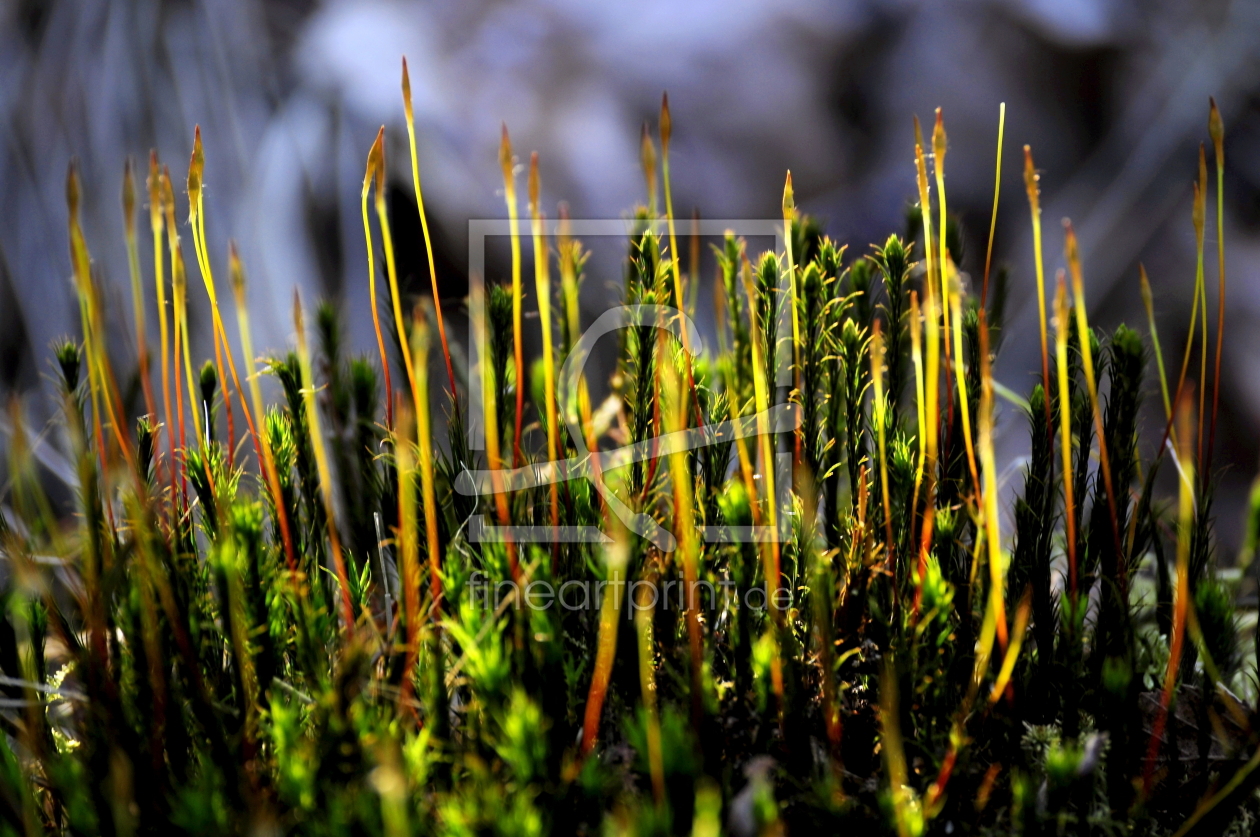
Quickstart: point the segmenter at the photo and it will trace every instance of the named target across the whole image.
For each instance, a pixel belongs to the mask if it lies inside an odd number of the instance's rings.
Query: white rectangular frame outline
[[[469,453],[485,451],[485,441],[482,361],[489,355],[485,303],[485,239],[490,236],[511,236],[511,222],[506,219],[470,219],[468,223],[469,259],[469,343],[467,385],[469,408],[466,416]],[[700,526],[706,542],[744,543],[782,542],[790,536],[790,506],[791,454],[778,452],[774,462],[778,532],[769,526]],[[516,542],[547,542],[557,538],[562,542],[608,542],[608,537],[592,527],[561,527],[559,534],[549,527],[500,526],[487,524],[484,513],[471,517],[468,532],[472,542],[512,540]],[[708,237],[724,236],[728,232],[740,237],[774,237],[776,254],[784,251],[783,220],[779,219],[702,219],[687,230]],[[792,386],[790,348],[792,344],[790,278],[785,270],[779,270],[778,292],[790,303],[778,306],[776,329],[776,390]],[[641,219],[569,219],[568,234],[574,238],[609,237],[628,238],[635,226],[646,222]],[[668,232],[666,219],[659,219],[645,224],[663,238]],[[543,236],[549,240],[559,235],[559,221],[544,223]],[[518,238],[532,237],[531,231],[518,229]]]

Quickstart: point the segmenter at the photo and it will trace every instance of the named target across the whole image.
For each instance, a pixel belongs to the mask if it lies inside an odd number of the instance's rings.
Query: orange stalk
[[[703,712],[703,654],[697,590],[700,558],[700,548],[695,520],[694,499],[694,481],[688,462],[688,452],[680,449],[669,454],[669,465],[674,491],[675,526],[682,559],[685,589],[685,619],[689,643],[692,716],[698,730]],[[686,397],[681,376],[673,363],[668,361],[668,352],[662,352],[663,374],[667,400],[672,408],[668,410],[667,431],[671,433],[683,433],[687,430]],[[777,582],[768,595],[777,595]]]
[[[408,134],[414,194],[421,224],[430,274],[432,295],[435,309],[435,316],[453,401],[458,407],[458,398],[450,352],[448,346],[437,280],[432,244],[423,201],[417,157],[414,120],[410,83],[407,63],[405,55],[402,59],[402,90]]]
[[[139,369],[147,415],[156,416],[156,408],[150,375],[144,300],[142,288],[136,233],[135,216],[136,205],[134,180],[131,160],[129,156],[125,162],[122,202],[124,214],[124,228],[133,304],[133,313]]]
[[[484,371],[481,377],[483,420],[485,439],[487,467],[490,472],[494,504],[499,524],[506,527],[510,524],[510,516],[501,473],[503,462],[497,403],[500,381],[495,380],[499,370]],[[515,544],[509,536],[506,541],[510,575],[518,586],[521,581],[521,573]],[[485,310],[484,288],[481,283],[474,282],[469,286],[473,310]],[[484,346],[487,342],[484,318],[473,318],[472,326],[473,330],[472,341],[476,346]]]
[[[1194,430],[1190,398],[1180,398],[1177,405],[1179,432],[1178,453],[1182,471],[1179,482],[1179,520],[1176,565],[1176,592],[1168,661],[1162,690],[1159,710],[1153,723],[1143,776],[1143,794],[1148,797],[1152,788],[1155,760],[1158,756],[1181,661],[1190,604],[1189,573],[1189,552],[1195,511],[1194,468],[1189,441]]]
[[[601,605],[595,663],[584,712],[580,752],[582,756],[589,755],[597,741],[603,706],[608,690],[615,658],[629,552],[628,534],[619,530],[613,543],[606,548],[605,559],[607,563],[608,584]]]

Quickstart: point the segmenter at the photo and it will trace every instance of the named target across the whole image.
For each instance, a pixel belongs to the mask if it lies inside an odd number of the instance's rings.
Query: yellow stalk
[[[881,749],[889,784],[889,791],[898,837],[917,837],[924,829],[923,814],[915,794],[908,782],[908,774],[904,747],[899,724],[899,705],[896,675],[891,657],[885,656],[879,690],[880,696],[879,716],[881,735]]]
[[[521,448],[522,425],[524,408],[524,393],[523,312],[521,269],[521,254],[518,227],[518,216],[515,183],[514,159],[507,129],[505,123],[502,128],[500,151],[500,163],[504,180],[504,190],[509,220],[512,268],[513,324],[516,400],[516,409],[512,453],[512,467],[519,467],[523,460]]]
[[[406,57],[402,58],[402,89],[409,143],[414,194],[418,209],[426,251],[431,281],[431,287],[437,325],[453,401],[458,405],[458,398],[450,353],[445,330],[430,233],[425,212],[418,167],[414,120],[410,83]]]
[[[761,345],[763,337],[759,328],[750,328],[755,403],[757,414],[757,430],[762,462],[762,474],[766,492],[768,525],[775,536],[760,545],[767,591],[778,590],[781,575],[778,533],[778,515],[774,453],[767,416],[770,396],[765,374],[765,346]],[[771,591],[770,598],[770,609],[776,629],[771,631],[772,644],[771,669],[773,691],[781,703],[783,695],[782,671],[777,630],[783,615]],[[757,299],[749,264],[745,259],[742,272],[742,278],[750,304]],[[755,520],[759,503],[754,485],[749,484],[749,496]]]
[[[689,246],[688,297],[686,310],[689,316],[694,316],[699,288],[700,244],[700,219],[698,209],[693,207],[691,222],[690,241]],[[720,281],[715,284],[715,290],[720,289],[722,285]]]
[[[1030,146],[1024,145],[1024,177],[1032,221],[1034,252],[1042,362],[1043,385],[1047,393],[1047,428],[1052,424],[1049,414],[1049,402],[1050,382],[1044,265],[1042,251],[1041,212],[1039,198],[1039,177],[1034,167]]]
[[[219,308],[205,231],[204,195],[202,175],[204,170],[204,160],[201,149],[199,128],[196,133],[194,157],[197,169],[194,233],[194,242],[199,254],[199,264],[210,302],[214,327],[217,335],[216,356],[224,391],[223,397],[228,427],[228,460],[231,464],[235,442],[230,394],[227,382],[222,375],[222,360],[218,356],[218,347],[221,346],[231,378],[231,383],[239,400],[257,457],[262,459],[261,434],[247,404]],[[190,169],[190,205],[191,201],[192,173]]]
[[[987,324],[984,309],[981,309],[979,326],[981,387],[979,410],[979,452],[984,483],[983,498],[985,538],[990,575],[990,595],[989,608],[993,613],[993,623],[996,629],[999,645],[1004,651],[1007,647],[1007,631],[1004,598],[1005,570],[1001,548],[1000,523],[998,512],[997,468],[993,442],[993,415],[994,401],[992,371],[990,366]]]
[[[666,210],[666,217],[670,242],[671,269],[674,282],[675,296],[675,304],[681,312],[684,308],[685,300],[676,241],[674,217],[672,204],[669,147],[672,134],[672,121],[668,104],[668,93],[663,94],[660,116],[660,128],[662,172]],[[689,351],[686,341],[686,331],[682,330],[684,349]]]
[[[565,301],[564,314],[569,341],[561,347],[566,356],[578,338],[580,331],[580,312],[579,289],[577,277],[578,265],[582,257],[582,249],[580,243],[571,237],[571,225],[566,205],[562,204],[560,210],[559,241],[559,256],[561,279],[561,292]]]
[[[414,675],[419,645],[421,575],[418,550],[418,511],[416,501],[416,455],[410,440],[413,419],[412,406],[405,401],[400,403],[395,449],[399,483],[399,523],[400,581],[404,597],[406,640],[404,655],[404,669],[399,702],[400,706],[411,706],[411,695],[414,688]]]
[[[390,430],[394,430],[393,409],[393,393],[390,366],[381,328],[376,286],[375,259],[368,212],[368,195],[373,179],[378,177],[378,172],[383,166],[383,144],[384,126],[381,127],[369,152],[361,193],[361,212],[365,238],[368,267],[368,281],[373,322],[384,377],[385,389],[386,427]]]
[[[1207,194],[1207,172],[1204,146],[1201,142],[1199,151],[1198,202],[1199,213],[1198,226],[1196,233],[1197,255],[1196,280],[1196,293],[1201,312],[1200,382],[1197,421],[1197,457],[1196,462],[1200,467],[1204,464],[1203,454],[1204,400],[1207,387],[1208,329],[1204,261],[1204,243],[1205,205]]]
[[[252,342],[252,332],[250,324],[244,273],[235,244],[229,242],[229,271],[236,308],[239,332],[243,350],[255,426],[262,427],[265,420],[265,403],[262,397]],[[293,544],[288,517],[274,459],[274,453],[266,432],[256,433],[262,456],[261,469],[272,498],[285,552],[287,566],[291,572],[296,571],[298,566]]]
[[[1068,369],[1068,336],[1070,329],[1066,281],[1061,270],[1057,279],[1055,306],[1055,334],[1060,420],[1060,443],[1065,504],[1066,543],[1069,561],[1069,593],[1075,605],[1078,584],[1077,575],[1075,500],[1073,491],[1070,420],[1071,404]]]
[[[936,779],[929,787],[925,804],[930,817],[940,812],[938,806],[957,760],[958,754],[967,742],[965,724],[989,666],[995,639],[999,639],[1006,654],[1003,670],[1018,661],[1018,648],[1026,623],[1017,611],[1017,641],[1008,646],[1007,641],[1002,590],[1003,572],[1000,545],[1000,531],[997,507],[996,468],[993,447],[993,403],[994,384],[989,359],[989,344],[987,324],[981,307],[979,328],[981,373],[980,436],[979,442],[981,463],[985,476],[983,527],[985,534],[983,545],[977,538],[973,560],[973,579],[981,547],[987,548],[990,571],[990,595],[986,604],[970,683],[950,732],[950,745]]]
[[[989,696],[990,705],[996,704],[1006,690],[1018,659],[1029,621],[1031,612],[1031,591],[1026,591],[1017,608],[1014,627],[1010,643],[1006,650],[1001,668]]]
[[[921,145],[915,145],[918,186],[923,224],[927,274],[925,278],[924,318],[926,325],[925,426],[926,450],[925,454],[926,504],[919,548],[918,575],[921,584],[931,546],[935,507],[935,473],[937,457],[937,440],[939,421],[939,385],[940,345],[939,322],[936,300],[931,214],[925,159]],[[919,603],[920,591],[916,591],[915,611]]]
[[[680,268],[680,262],[676,238],[674,213],[672,203],[669,150],[672,133],[672,123],[667,94],[663,94],[660,118],[660,127],[662,175],[666,208],[666,217],[670,243],[669,247],[672,277],[674,282],[675,303],[681,315],[685,310],[686,302],[685,291]],[[679,334],[686,361],[686,386],[682,394],[682,403],[685,415],[688,400],[694,389],[693,373],[690,361],[692,354],[687,329],[681,328]],[[700,406],[697,398],[694,407],[697,426],[703,422]]]
[[[341,593],[341,600],[346,630],[352,632],[354,625],[354,614],[348,577],[335,517],[332,475],[321,427],[320,418],[315,396],[315,389],[300,297],[295,288],[293,314],[298,343],[298,355],[302,378],[302,392],[307,424],[318,473],[334,567]]]
[[[916,465],[911,514],[915,514],[918,507],[918,499],[923,479],[925,464],[925,451],[926,415],[924,369],[922,346],[922,317],[917,290],[910,293],[910,330],[912,363],[915,373],[916,439],[918,455]]]
[[[200,413],[196,406],[187,341],[186,290],[186,275],[180,240],[174,214],[175,204],[169,172],[164,166],[161,181],[162,204],[164,213],[168,247],[170,253],[173,307],[174,337],[173,353],[175,360],[176,404],[180,423],[180,446],[184,447],[186,443],[182,413],[183,409],[179,390],[186,383],[189,389],[193,426],[197,438],[202,439]],[[181,359],[185,368],[185,380],[181,382],[179,374]]]
[[[782,209],[784,225],[785,252],[789,279],[790,305],[792,316],[793,338],[793,361],[798,387],[801,365],[801,337],[798,308],[798,294],[792,242],[792,225],[796,215],[792,179],[790,169],[786,176],[782,199]]]
[[[923,310],[926,332],[926,350],[925,403],[927,462],[930,483],[932,479],[930,470],[935,464],[937,448],[937,426],[939,414],[939,355],[940,351],[939,318],[936,300],[936,286],[938,267],[934,250],[930,200],[925,161],[922,146],[916,146],[916,161],[920,204],[922,208],[926,269],[924,288]]]
[[[549,254],[544,237],[544,220],[540,207],[540,184],[537,152],[531,155],[528,186],[532,238],[535,266],[535,281],[541,327],[544,370],[544,391],[548,462],[556,462],[559,457],[559,420],[556,401],[555,365],[552,330],[551,293],[549,270]],[[558,538],[559,514],[559,499],[558,484],[553,480],[550,485],[551,522]],[[553,551],[558,551],[558,540],[553,545]]]
[[[206,436],[202,421],[202,412],[199,405],[190,353],[188,334],[186,288],[186,275],[181,245],[176,241],[172,267],[172,282],[176,323],[175,329],[176,333],[177,351],[181,351],[188,394],[190,412],[198,446],[204,450],[206,442]]]
[[[1077,330],[1083,366],[1098,442],[1100,465],[1108,498],[1109,511],[1118,565],[1122,576],[1117,581],[1122,591],[1126,588],[1127,573],[1125,569],[1118,520],[1117,501],[1112,481],[1109,457],[1104,432],[1102,413],[1098,397],[1084,293],[1078,246],[1076,237],[1070,221],[1065,221],[1065,254],[1071,276]]]
[[[1216,168],[1216,221],[1219,283],[1218,294],[1217,330],[1215,352],[1212,409],[1205,474],[1209,472],[1212,455],[1219,402],[1224,323],[1224,309],[1226,290],[1223,219],[1223,175],[1224,171],[1223,124],[1214,99],[1210,99],[1209,133],[1213,142]]]
[[[688,463],[688,452],[680,449],[669,453],[669,464],[674,493],[675,526],[682,556],[685,590],[685,615],[691,661],[691,697],[693,721],[699,729],[703,708],[703,655],[698,603],[698,577],[700,550],[694,516],[694,482]],[[667,432],[682,434],[687,429],[686,398],[680,373],[665,352],[662,358],[662,371],[667,399],[673,409],[667,411]],[[768,587],[770,596],[774,596],[779,586],[775,577],[775,587]],[[684,356],[683,363],[689,362],[689,358]]]
[[[956,282],[950,282],[951,310],[956,361],[955,376],[958,388],[964,439],[972,485],[979,489],[980,483],[976,465],[976,454],[973,438],[964,358],[961,319],[962,304]],[[954,267],[952,259],[948,258],[942,261],[942,266],[950,278],[954,277]]]
[[[894,543],[892,526],[890,494],[888,486],[885,427],[887,406],[884,394],[884,342],[880,322],[877,318],[873,323],[873,331],[870,350],[871,370],[874,397],[872,409],[872,418],[876,427],[882,500],[886,543],[886,566],[891,573],[894,566]],[[825,676],[830,677],[829,671]]]
[[[1001,102],[999,112],[999,124],[996,157],[994,194],[990,228],[986,253],[985,266],[980,301],[981,309],[987,305],[987,295],[998,211],[1000,193],[1005,114],[1005,103]]]
[[[416,421],[422,497],[426,528],[426,543],[430,574],[430,589],[436,615],[442,595],[441,568],[441,555],[438,534],[438,510],[434,486],[434,461],[429,398],[428,360],[430,339],[427,324],[423,316],[415,317],[412,339],[412,353],[415,359],[420,397],[417,403]]]
[[[1199,314],[1199,287],[1202,283],[1203,263],[1203,193],[1197,181],[1193,185],[1194,195],[1192,207],[1192,219],[1195,229],[1197,252],[1196,274],[1189,328],[1177,385],[1174,390],[1173,401],[1179,404],[1184,387],[1197,329]]]
[[[179,313],[179,306],[175,305],[173,320],[173,347],[172,352],[174,364],[174,399],[176,410],[176,419],[178,423],[178,447],[180,459],[179,470],[181,477],[180,484],[182,500],[186,491],[185,476],[186,478],[186,440],[183,410],[183,380],[181,373],[182,318]],[[174,278],[176,271],[174,265],[174,253],[172,253],[172,296],[175,297],[175,285]]]
[[[399,340],[413,405],[419,405],[420,398],[414,361],[412,357],[405,326],[401,298],[398,284],[395,254],[386,203],[386,168],[382,135],[378,133],[378,138],[382,138],[375,174],[375,208],[382,237],[396,330]]]
[[[1163,402],[1165,410],[1166,421],[1171,421],[1172,415],[1172,406],[1170,400],[1164,363],[1155,320],[1151,288],[1144,265],[1140,264],[1139,271],[1141,294],[1147,316],[1151,339],[1157,365]]]
[[[654,800],[659,807],[665,801],[665,779],[655,671],[654,619],[659,567],[653,558],[640,586],[635,589],[635,622],[638,644],[640,687],[645,710],[648,757]]]
[[[123,193],[124,226],[127,255],[130,275],[139,370],[144,395],[147,414],[156,417],[156,409],[149,371],[146,322],[135,226],[135,186],[130,157],[125,162]]]
[[[947,140],[943,122],[943,111],[938,107],[935,112],[936,119],[932,137],[934,172],[938,192],[939,246],[937,251],[944,336],[947,381],[952,364],[950,356],[951,350],[950,330],[951,320],[950,311],[951,295],[947,265],[950,258],[947,246],[947,207],[944,183],[944,161],[947,149]],[[961,363],[961,354],[958,362]]]
[[[161,380],[165,421],[168,444],[168,462],[172,491],[172,502],[174,502],[175,476],[175,447],[174,424],[170,388],[170,371],[168,319],[164,272],[163,243],[163,203],[160,172],[156,152],[151,151],[150,155],[148,180],[150,225],[153,242],[154,275],[159,327],[161,370]]]
[[[228,464],[232,462],[235,444],[230,388],[223,361],[223,352],[231,359],[231,353],[222,324],[205,235],[203,193],[204,157],[199,126],[195,130],[194,144],[187,181],[187,192],[189,200],[189,223],[192,231],[196,261],[211,305],[213,337],[216,371],[223,390],[223,400],[227,429],[227,440],[226,449]]]

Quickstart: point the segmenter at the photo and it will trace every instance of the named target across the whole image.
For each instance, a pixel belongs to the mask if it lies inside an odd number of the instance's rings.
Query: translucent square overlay
[[[668,552],[676,548],[677,539],[648,516],[635,514],[604,487],[600,474],[634,461],[707,446],[739,437],[755,437],[761,429],[780,434],[799,427],[799,410],[787,403],[774,406],[763,415],[742,416],[722,423],[667,434],[614,450],[587,452],[583,436],[562,423],[560,432],[568,432],[578,456],[558,462],[535,462],[516,469],[502,469],[495,474],[503,490],[510,491],[577,479],[588,479],[628,528]],[[484,388],[489,352],[485,273],[487,237],[511,236],[511,222],[505,219],[474,219],[469,221],[469,407],[466,422],[470,452],[485,451]],[[698,330],[687,316],[672,306],[615,306],[587,326],[568,357],[556,359],[563,371],[557,385],[581,373],[590,346],[601,336],[629,326],[668,323],[670,328],[688,330],[694,352],[702,352]],[[700,526],[702,537],[709,542],[782,542],[790,534],[791,453],[775,453],[774,476],[778,526]],[[611,536],[594,526],[494,526],[483,513],[469,520],[468,535],[473,542],[510,540],[517,543],[583,542],[611,543]],[[776,252],[783,252],[783,219],[703,220],[688,225],[687,233],[716,238],[729,232],[739,237],[774,237]],[[567,233],[578,241],[607,236],[626,241],[636,227],[650,229],[663,239],[668,233],[666,222],[637,219],[570,219]],[[776,389],[792,386],[790,350],[792,345],[791,303],[779,306],[775,327]],[[464,471],[457,480],[456,489],[465,494],[490,495],[492,471]],[[783,300],[791,300],[790,275],[780,270],[778,290]],[[559,236],[559,221],[544,224],[543,235],[548,241]],[[520,238],[532,237],[531,231],[517,232]],[[759,490],[765,491],[766,480],[759,480]],[[658,313],[668,308],[667,317]]]

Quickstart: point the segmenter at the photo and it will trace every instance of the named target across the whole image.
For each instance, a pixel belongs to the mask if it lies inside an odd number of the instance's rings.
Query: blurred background
[[[662,89],[669,91],[674,120],[673,181],[677,212],[711,218],[777,218],[785,169],[792,169],[798,203],[855,253],[905,226],[905,208],[914,196],[912,115],[930,125],[934,107],[943,106],[949,135],[948,198],[967,236],[963,269],[979,277],[988,227],[999,102],[1007,103],[1005,158],[995,259],[1011,268],[1010,331],[996,372],[1006,385],[1026,393],[1039,366],[1031,246],[1020,147],[1029,142],[1042,176],[1047,275],[1063,264],[1060,218],[1071,216],[1080,237],[1092,324],[1109,328],[1124,320],[1146,331],[1138,281],[1139,262],[1150,271],[1165,357],[1174,368],[1184,345],[1194,274],[1191,192],[1198,143],[1207,140],[1208,95],[1215,95],[1226,124],[1225,225],[1229,284],[1218,461],[1225,466],[1217,506],[1225,562],[1238,546],[1244,501],[1260,449],[1260,96],[1260,4],[1243,0],[1002,0],[826,2],[822,0],[596,3],[573,0],[466,0],[437,5],[386,0],[3,0],[0,17],[0,399],[19,393],[29,421],[40,427],[52,416],[49,344],[79,331],[67,247],[64,177],[69,159],[78,158],[85,189],[83,221],[101,283],[108,291],[114,357],[135,358],[120,195],[125,157],[144,163],[151,147],[170,165],[179,200],[196,123],[205,142],[208,241],[223,282],[228,238],[238,241],[248,275],[258,349],[280,349],[291,340],[291,293],[338,300],[354,348],[373,349],[359,198],[366,154],[379,125],[386,124],[395,233],[408,292],[427,295],[428,281],[412,199],[399,85],[399,56],[409,57],[426,201],[436,238],[440,287],[454,321],[467,288],[467,221],[505,216],[497,153],[501,121],[509,126],[519,158],[540,153],[547,212],[566,200],[574,217],[617,218],[645,196],[638,155],[639,127],[656,121]],[[1022,455],[1026,421],[1007,404],[1001,418],[1000,462]],[[190,276],[194,348],[210,353],[209,317],[197,279]],[[588,320],[611,303],[619,278],[613,269],[588,281]],[[1148,380],[1145,454],[1157,443],[1163,420],[1157,382]],[[1217,275],[1212,251],[1207,272],[1209,309],[1215,318]],[[142,254],[150,304],[152,267]],[[148,247],[147,223],[140,223],[141,253]]]

